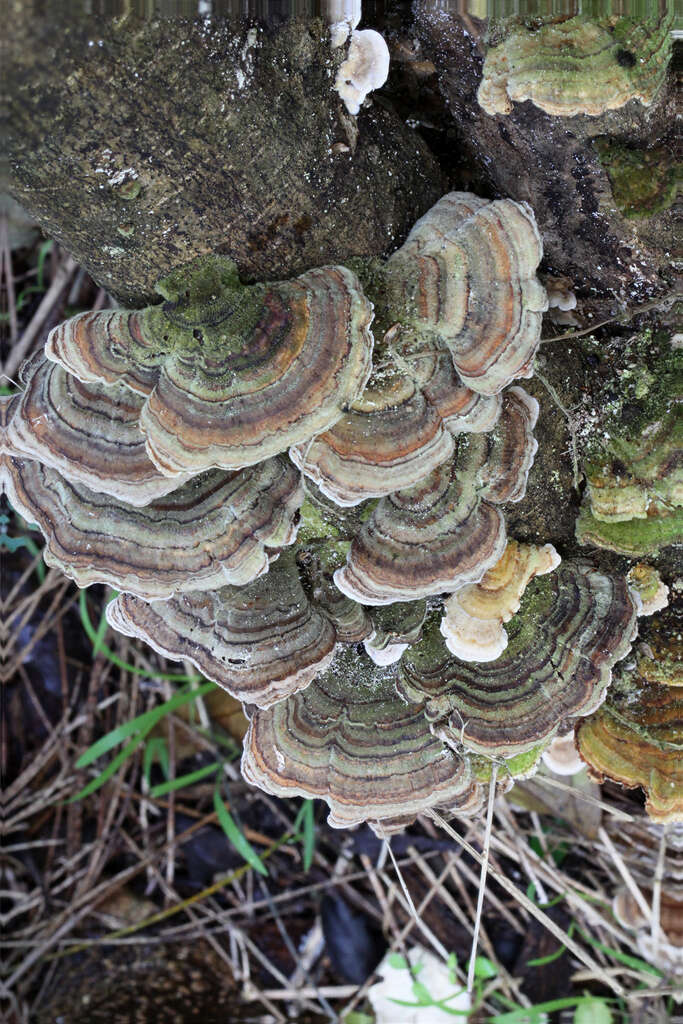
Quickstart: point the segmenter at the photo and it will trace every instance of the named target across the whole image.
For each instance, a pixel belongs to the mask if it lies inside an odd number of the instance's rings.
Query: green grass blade
[[[53,248],[54,244],[53,240],[46,240],[40,245],[38,254],[37,267],[36,288],[40,291],[45,290],[44,277],[44,272],[46,260]]]
[[[143,758],[143,775],[149,788],[151,776],[151,769],[155,759],[158,760],[166,779],[170,779],[170,767],[168,746],[165,737],[160,736],[150,738],[145,746]]]
[[[46,573],[44,563],[42,559],[42,552],[33,539],[29,537],[10,537],[4,534],[0,536],[0,548],[5,548],[12,554],[19,548],[24,547],[34,558],[41,557],[41,559],[36,565],[35,570],[39,578],[40,583],[44,582]]]
[[[537,1024],[543,1019],[543,1015],[566,1009],[570,1009],[587,1004],[595,1004],[596,999],[593,995],[583,997],[569,997],[553,1000],[526,1008],[521,1007],[515,1010],[498,1015],[489,1018],[489,1024]]]
[[[91,745],[81,756],[76,763],[76,768],[84,768],[125,740],[136,733],[145,735],[162,719],[187,703],[216,689],[216,684],[208,682],[197,688],[185,688],[169,700],[125,723],[121,724]]]
[[[247,839],[240,831],[233,818],[230,814],[221,797],[217,787],[214,792],[214,807],[220,824],[227,838],[248,864],[261,875],[267,876],[269,871]]]
[[[641,959],[614,949],[589,936],[582,929],[577,929],[582,938],[593,947],[612,957],[616,961],[626,966],[638,971],[643,971],[663,979],[664,974],[657,968]]]
[[[303,812],[303,863],[304,869],[307,873],[312,866],[314,857],[315,847],[315,831],[314,808],[313,801],[309,799],[305,801]]]
[[[145,740],[146,732],[135,738],[123,748],[120,752],[100,774],[76,794],[69,798],[65,803],[71,803],[84,798],[97,790],[107,781],[111,778],[128,757],[130,757],[137,748]]]
[[[196,782],[210,775],[215,775],[220,771],[222,766],[220,762],[215,762],[194,771],[172,779],[153,787],[150,791],[150,796],[154,798],[163,796],[170,792],[192,785]]]

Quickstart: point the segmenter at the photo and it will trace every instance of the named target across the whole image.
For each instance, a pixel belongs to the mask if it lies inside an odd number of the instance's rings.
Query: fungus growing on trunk
[[[576,730],[577,747],[591,774],[601,782],[607,778],[628,788],[641,787],[646,795],[646,810],[651,819],[656,823],[683,822],[683,691],[680,687],[648,682],[637,671],[625,672],[611,688],[605,703],[596,713],[578,723]]]
[[[624,577],[609,577],[583,562],[564,562],[551,574],[534,578],[526,588],[519,610],[508,625],[508,646],[495,661],[471,665],[449,654],[435,618],[424,629],[423,638],[403,656],[399,670],[398,690],[406,699],[425,705],[425,714],[435,731],[450,743],[490,757],[512,758],[548,742],[565,722],[596,709],[603,699],[615,663],[629,652],[636,627],[636,610]]]
[[[242,757],[242,773],[247,781],[277,796],[301,795],[325,800],[330,808],[328,820],[333,827],[352,827],[364,822],[400,821],[401,827],[430,806],[460,807],[463,811],[477,809],[481,803],[481,789],[474,781],[467,761],[431,733],[420,706],[408,704],[398,696],[394,687],[394,669],[377,667],[366,656],[349,647],[338,651],[330,667],[302,691],[268,709],[253,711]]]
[[[517,387],[504,394],[501,415],[492,433],[458,436],[455,457],[435,469],[415,486],[383,497],[352,542],[346,565],[335,572],[335,583],[344,594],[364,604],[377,605],[412,600],[455,590],[478,581],[502,556],[506,540],[503,514],[492,503],[518,500],[523,496],[528,474],[537,446],[531,431],[537,415],[537,403]]]
[[[387,308],[404,336],[404,344],[415,338],[425,349],[443,340],[451,352],[456,369],[464,384],[482,395],[496,395],[515,378],[532,376],[532,364],[540,339],[543,312],[547,309],[547,294],[535,274],[542,255],[542,241],[530,206],[507,199],[490,202],[468,193],[452,192],[443,197],[416,223],[403,246],[389,258],[384,269]]]
[[[552,545],[537,547],[509,541],[502,557],[483,577],[480,582],[457,590],[445,603],[445,613],[439,626],[448,650],[463,661],[474,662],[492,661],[499,657],[507,646],[507,634],[503,624],[509,621],[519,609],[521,600],[528,583],[536,576],[552,572],[560,563],[560,558]]]
[[[149,459],[138,419],[145,399],[124,386],[81,382],[61,366],[46,359],[42,353],[23,367],[21,376],[24,390],[8,428],[8,439],[13,451],[50,467],[72,480],[136,506],[144,505],[178,488],[188,477],[169,478],[163,475]]]
[[[52,330],[45,349],[48,356],[82,381],[124,385],[145,397],[139,419],[151,460],[166,475],[197,473],[208,468],[239,469],[265,460],[333,425],[362,391],[370,372],[372,348],[372,308],[354,274],[340,265],[311,270],[290,282],[242,286],[234,262],[221,257],[208,255],[172,273],[157,285],[166,302],[135,313],[115,311],[81,314]]]

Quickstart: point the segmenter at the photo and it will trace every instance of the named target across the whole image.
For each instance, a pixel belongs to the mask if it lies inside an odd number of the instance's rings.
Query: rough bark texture
[[[105,287],[127,304],[138,305],[154,296],[154,283],[172,268],[208,251],[234,256],[244,279],[283,279],[312,266],[390,251],[444,191],[444,178],[425,144],[394,115],[376,104],[350,119],[332,86],[345,50],[330,48],[328,31],[321,20],[291,20],[275,26],[226,20],[140,20],[132,16],[106,20],[48,11],[39,16],[31,5],[20,5],[10,21],[3,78],[9,101],[4,132],[9,163],[8,191]]]
[[[570,118],[550,116],[529,101],[515,105],[511,114],[490,116],[479,105],[477,98],[486,48],[485,23],[436,9],[432,0],[419,0],[416,9],[415,34],[422,45],[421,69],[426,59],[433,64],[439,89],[448,106],[457,140],[451,159],[454,171],[462,164],[476,167],[492,193],[530,202],[542,232],[547,270],[569,276],[577,288],[591,289],[633,302],[666,287],[673,247],[673,220],[670,209],[635,218],[624,216],[616,202],[605,159],[594,141],[607,137],[628,153],[663,147],[674,154],[674,105],[673,73],[650,108],[635,100],[597,117],[580,115]],[[637,175],[633,175],[634,189],[638,188]]]

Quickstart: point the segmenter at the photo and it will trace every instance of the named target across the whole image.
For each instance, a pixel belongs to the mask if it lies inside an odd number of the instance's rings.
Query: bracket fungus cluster
[[[656,15],[642,19],[612,16],[595,20],[586,16],[552,18],[548,23],[531,27],[512,21],[504,37],[488,50],[478,94],[479,105],[490,115],[511,113],[514,103],[530,100],[538,107],[552,116],[572,117],[580,114],[597,116],[636,100],[648,107],[652,104],[665,79],[671,48],[672,9],[667,5]]]
[[[521,600],[520,608],[508,626],[508,643],[502,654],[493,661],[472,664],[449,653],[436,620],[424,631],[422,640],[411,648],[402,659],[398,688],[405,700],[425,704],[425,715],[439,735],[449,742],[485,756],[512,759],[546,745],[566,722],[594,711],[603,700],[613,665],[628,653],[635,632],[636,610],[625,579],[604,575],[583,562],[565,562],[549,574],[532,579]]]
[[[648,678],[640,672],[640,658],[637,667],[622,669],[609,691],[607,700],[597,713],[579,724],[576,730],[577,747],[591,774],[601,780],[608,778],[628,788],[642,787],[646,795],[646,810],[652,821],[659,823],[683,822],[683,661],[679,626],[677,634],[669,636],[671,647],[677,651],[678,672],[668,676],[664,670]]]
[[[667,341],[657,351],[658,360],[655,373],[642,366],[638,371],[632,361],[622,370],[623,396],[611,414],[608,406],[601,433],[590,440],[584,461],[587,489],[577,524],[577,537],[580,543],[602,547],[630,557],[639,557],[657,553],[662,548],[683,543],[683,427],[681,379],[682,360],[680,350]],[[640,356],[636,341],[633,354]]]
[[[106,612],[110,625],[173,659],[187,660],[245,704],[249,720],[243,755],[244,778],[272,793],[323,798],[337,827],[370,821],[380,834],[400,828],[429,806],[474,813],[482,804],[487,766],[501,758],[510,777],[530,771],[550,742],[601,703],[614,663],[628,652],[634,631],[635,602],[626,580],[579,562],[560,563],[553,546],[533,547],[507,540],[505,507],[523,498],[536,450],[537,401],[512,381],[531,376],[548,297],[535,274],[543,250],[532,212],[527,204],[451,192],[417,223],[404,244],[385,263],[312,269],[291,281],[243,286],[231,261],[212,255],[175,271],[158,284],[163,301],[144,310],[83,313],[52,330],[44,352],[23,368],[23,394],[4,401],[0,481],[15,508],[46,536],[46,560],[83,585],[106,582],[121,592]]]

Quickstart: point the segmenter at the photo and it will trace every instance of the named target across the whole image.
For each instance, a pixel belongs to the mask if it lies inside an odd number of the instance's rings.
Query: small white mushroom
[[[555,737],[548,748],[542,753],[542,759],[545,765],[556,774],[568,776],[573,775],[582,770],[585,766],[576,749],[574,742],[574,734],[573,731],[567,734]]]
[[[371,29],[352,32],[347,58],[339,68],[334,87],[344,102],[349,113],[353,115],[358,114],[361,105],[369,92],[382,86],[388,77],[389,65],[389,52],[387,44],[381,34]]]

